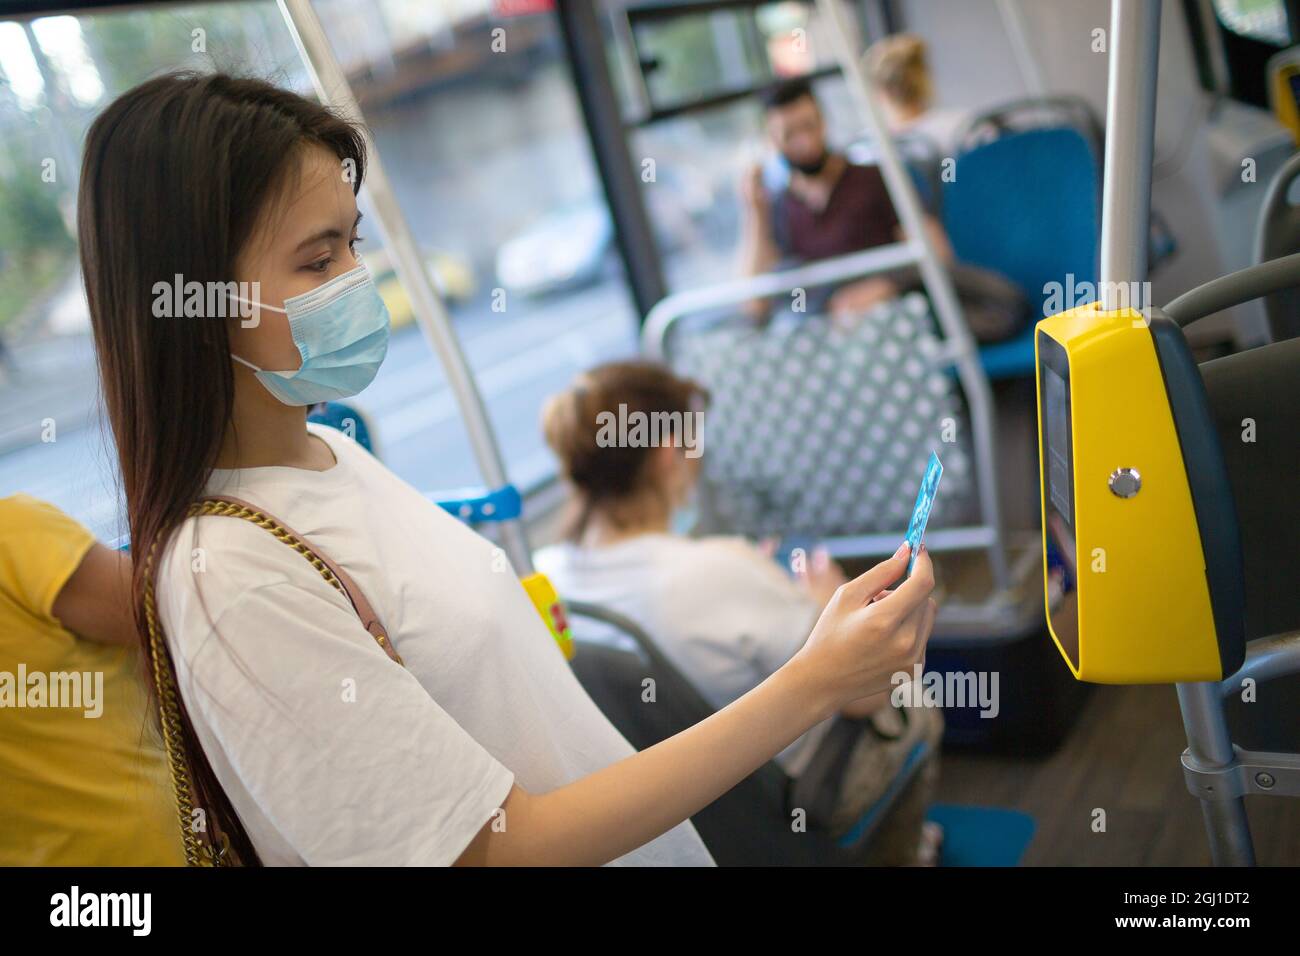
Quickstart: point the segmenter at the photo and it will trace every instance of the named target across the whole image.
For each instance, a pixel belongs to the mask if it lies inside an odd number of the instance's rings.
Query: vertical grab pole
[[[997,0],[998,11],[1006,34],[1011,45],[1014,58],[1023,82],[1030,97],[1040,99],[1046,96],[1046,86],[1038,60],[1034,53],[1023,8],[1019,0]]]
[[[1218,682],[1178,684],[1177,692],[1189,748],[1183,760],[1200,770],[1218,770],[1230,767],[1237,759],[1230,737]],[[1210,794],[1200,794],[1200,798],[1213,865],[1218,866],[1255,866],[1256,859],[1243,796],[1226,797]]]
[[[366,186],[388,248],[392,251],[396,273],[411,299],[413,312],[425,336],[440,361],[459,406],[480,471],[490,489],[498,489],[507,483],[506,471],[488,415],[454,331],[443,300],[433,284],[381,162],[377,147],[366,129],[360,107],[309,0],[278,0],[280,9],[321,101],[334,107],[365,130],[369,155]],[[516,572],[522,576],[532,572],[531,554],[520,518],[500,523],[504,548]]]
[[[870,79],[861,62],[857,28],[843,0],[815,0],[822,17],[827,22],[842,73],[876,144],[880,168],[893,204],[910,243],[917,245],[920,251],[918,267],[946,339],[957,346],[956,367],[971,413],[976,472],[983,520],[994,531],[994,543],[987,549],[996,590],[1004,591],[1011,585],[1000,513],[992,413],[992,398],[988,380],[977,360],[974,339],[966,323],[948,273],[942,265],[925,226],[925,216],[910,175],[889,132]]]
[[[1106,311],[1130,307],[1141,310],[1151,306],[1142,293],[1147,277],[1152,164],[1156,106],[1161,0],[1113,0],[1109,42],[1108,82],[1100,268],[1100,302]]]
[[[1101,304],[1106,311],[1129,307],[1141,310],[1151,306],[1142,293],[1146,281],[1161,4],[1159,0],[1113,0],[1110,34],[1101,252]],[[1236,761],[1217,683],[1184,683],[1176,686],[1188,743],[1188,759],[1201,768],[1224,768]],[[1243,798],[1204,794],[1200,796],[1213,862],[1217,865],[1251,865],[1255,860]]]

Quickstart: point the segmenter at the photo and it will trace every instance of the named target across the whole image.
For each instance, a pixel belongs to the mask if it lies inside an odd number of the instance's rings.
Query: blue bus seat
[[[477,488],[429,493],[425,495],[447,512],[469,524],[496,523],[516,519],[522,515],[523,505],[522,495],[514,485],[507,484],[499,488],[490,490]]]
[[[958,156],[954,180],[944,184],[943,221],[957,259],[999,272],[1015,282],[1032,303],[1043,303],[1052,288],[1058,289],[1063,309],[1077,304],[1072,293],[1095,288],[1100,231],[1098,163],[1086,137],[1072,127],[1021,130],[977,146]],[[1013,340],[981,348],[981,358],[991,379],[1032,374],[1034,366],[1032,326]]]
[[[979,347],[980,362],[990,380],[1008,379],[1033,374],[1035,366],[1035,325],[1031,323],[1029,327],[1007,340]]]
[[[365,449],[378,457],[374,435],[367,416],[358,408],[350,403],[334,401],[325,403],[314,408],[308,416],[309,422],[327,425],[341,431],[353,438]]]
[[[366,415],[353,405],[342,402],[328,402],[314,407],[309,414],[307,420],[313,423],[324,424],[341,431],[353,438],[368,451],[375,454],[372,432]],[[130,537],[124,537],[115,544],[117,549],[126,552],[130,551]]]
[[[515,486],[508,484],[496,489],[472,488],[427,492],[425,496],[449,513],[470,524],[491,523],[512,520],[521,516],[523,504],[521,494]],[[307,418],[309,422],[324,424],[342,431],[352,437],[365,449],[378,457],[374,432],[364,412],[347,402],[329,402],[316,407]]]

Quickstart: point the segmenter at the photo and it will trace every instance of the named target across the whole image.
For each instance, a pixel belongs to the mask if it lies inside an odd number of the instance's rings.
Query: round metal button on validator
[[[1121,498],[1130,498],[1136,495],[1141,488],[1141,477],[1138,471],[1133,468],[1122,467],[1117,469],[1109,476],[1108,485],[1111,492]]]

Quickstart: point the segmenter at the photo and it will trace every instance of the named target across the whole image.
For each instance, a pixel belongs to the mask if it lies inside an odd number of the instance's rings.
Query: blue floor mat
[[[925,818],[942,826],[944,833],[940,865],[956,867],[990,867],[1018,865],[1035,832],[1035,823],[1031,816],[1017,811],[999,808],[941,804],[934,804]]]

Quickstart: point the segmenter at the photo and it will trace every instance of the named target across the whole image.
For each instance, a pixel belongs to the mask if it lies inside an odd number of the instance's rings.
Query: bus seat
[[[1035,362],[1034,324],[1028,328],[1005,341],[983,346],[979,350],[981,364],[990,380],[1006,379],[1033,373]]]
[[[1300,153],[1296,153],[1279,170],[1270,184],[1261,210],[1255,241],[1255,262],[1265,262],[1300,251],[1300,206],[1291,201],[1290,196],[1300,172]],[[1290,288],[1265,296],[1264,303],[1269,329],[1270,341],[1275,342],[1300,336],[1300,289]]]
[[[1102,124],[1088,102],[1083,98],[1066,94],[1022,98],[1001,104],[972,117],[959,135],[957,150],[959,154],[995,139],[1024,130],[1067,128],[1078,132],[1087,143],[1097,168],[1098,184],[1102,175],[1103,133]],[[1151,208],[1150,213],[1150,230],[1148,260],[1148,271],[1153,273],[1178,250],[1178,243],[1167,222],[1157,209]]]
[[[565,602],[576,649],[571,665],[583,688],[615,727],[638,750],[646,749],[712,715],[713,709],[638,625],[614,611],[584,602]],[[810,812],[806,830],[798,833],[792,826],[793,781],[774,761],[769,761],[691,819],[719,866],[773,865],[851,865],[862,862],[873,835],[928,756],[928,747],[921,743],[883,795],[838,841]],[[800,782],[802,792],[816,789],[819,780],[838,781],[843,774],[855,737],[836,725],[833,746],[820,749]],[[647,679],[653,681],[654,702],[644,700]]]
[[[327,425],[341,431],[353,438],[365,449],[378,457],[374,435],[367,415],[350,403],[334,401],[325,403],[314,408],[307,418],[309,422]]]
[[[1056,94],[1048,96],[1035,96],[1007,101],[982,111],[972,116],[958,135],[957,151],[961,153],[995,139],[1028,129],[1063,128],[1074,129],[1085,138],[1100,168],[1103,151],[1103,129],[1102,124],[1089,102],[1084,98],[1068,94]]]
[[[941,218],[942,189],[941,184],[941,170],[938,164],[926,165],[919,161],[907,161],[906,166],[921,204],[925,211],[937,219]]]
[[[933,316],[924,295],[913,293],[875,308],[850,329],[837,328],[824,317],[799,317],[798,321],[775,320],[762,329],[744,321],[673,325],[664,342],[663,355],[675,370],[701,383],[711,393],[700,487],[701,531],[740,534],[756,539],[776,535],[823,539],[903,532],[907,526],[921,470],[932,449],[938,448],[945,466],[944,493],[935,502],[930,528],[955,527],[978,517],[971,429],[959,383],[947,373]]]
[[[522,513],[523,503],[519,490],[510,483],[496,489],[466,488],[425,492],[425,496],[447,512],[472,525],[503,522],[519,518]],[[309,422],[324,424],[342,431],[354,438],[362,447],[377,457],[375,433],[366,414],[352,404],[338,401],[318,405],[307,418]]]
[[[1072,291],[1095,287],[1099,233],[1099,176],[1096,159],[1086,137],[1072,127],[1020,130],[974,147],[958,156],[954,179],[946,183],[943,202],[944,224],[958,260],[1000,272],[1015,282],[1032,302],[1042,303],[1051,288],[1059,288],[1062,309],[1074,305]],[[981,355],[991,379],[1033,374],[1034,367],[1032,326],[1014,340],[982,348]]]
[[[997,104],[972,115],[957,138],[957,151],[962,152],[988,142],[1022,130],[1066,126],[1078,131],[1085,137],[1100,166],[1102,147],[1102,132],[1101,121],[1087,99],[1071,94],[1055,94],[1048,96],[1027,96]]]
[[[470,488],[424,493],[427,497],[448,513],[471,525],[498,523],[519,519],[523,512],[523,498],[517,487],[508,483],[496,489]]]

